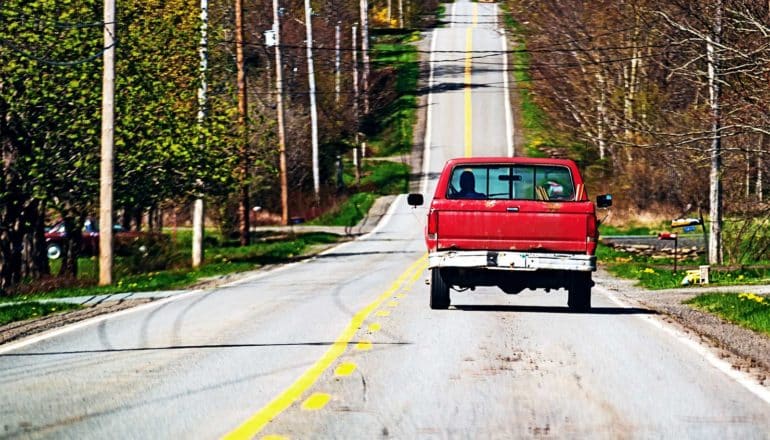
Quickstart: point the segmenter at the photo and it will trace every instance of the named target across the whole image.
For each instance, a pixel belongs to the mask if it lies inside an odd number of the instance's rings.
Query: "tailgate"
[[[586,253],[588,248],[587,237],[589,217],[593,218],[593,205],[589,202],[564,202],[517,200],[446,200],[437,211],[438,219],[438,249],[545,251],[555,252]]]

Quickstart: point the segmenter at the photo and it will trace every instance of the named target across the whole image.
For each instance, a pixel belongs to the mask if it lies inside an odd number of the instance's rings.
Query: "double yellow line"
[[[473,40],[473,29],[478,25],[478,4],[473,2],[473,12],[472,25],[466,29],[466,52],[465,63],[464,82],[465,86],[464,90],[465,104],[465,135],[464,139],[465,149],[465,156],[468,157],[472,156],[472,84],[472,62]]]
[[[316,383],[322,374],[330,368],[346,351],[354,336],[372,312],[381,306],[383,302],[391,297],[400,289],[411,287],[427,267],[427,255],[423,255],[401,274],[391,286],[373,301],[354,315],[346,328],[322,357],[318,360],[291,385],[247,420],[234,430],[224,436],[223,439],[251,439],[258,433],[272,420],[301,398],[304,393]]]

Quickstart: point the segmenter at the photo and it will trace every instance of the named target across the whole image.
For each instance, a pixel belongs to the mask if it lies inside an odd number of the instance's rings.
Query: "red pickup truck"
[[[452,159],[447,162],[439,178],[429,210],[425,234],[431,272],[431,309],[447,309],[450,304],[450,288],[473,289],[477,286],[499,286],[505,293],[516,294],[527,288],[568,289],[568,308],[577,311],[590,310],[592,281],[591,274],[596,268],[597,222],[594,203],[589,200],[582,178],[574,161],[558,159],[486,157]],[[610,194],[597,197],[596,207],[610,207],[612,200]],[[410,194],[408,201],[411,206],[423,205],[422,194]]]

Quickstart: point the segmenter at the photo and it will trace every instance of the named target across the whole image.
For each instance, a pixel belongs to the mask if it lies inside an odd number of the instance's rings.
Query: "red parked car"
[[[60,221],[45,232],[45,236],[47,247],[47,254],[49,259],[61,259],[64,240],[67,240],[67,233],[64,222]],[[98,222],[89,219],[85,221],[82,233],[82,244],[79,254],[91,256],[98,254],[99,244]],[[116,240],[131,240],[145,235],[145,233],[140,231],[131,231],[125,230],[121,225],[113,225],[113,232]]]

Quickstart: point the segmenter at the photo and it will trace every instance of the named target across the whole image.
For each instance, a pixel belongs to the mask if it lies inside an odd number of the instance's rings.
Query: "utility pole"
[[[368,0],[360,0],[360,9],[362,32],[361,38],[362,42],[361,46],[363,66],[363,76],[362,81],[364,100],[364,106],[363,110],[364,114],[368,114],[370,110],[369,107],[369,98],[368,94],[369,90],[369,78],[370,74],[369,57],[369,32],[368,9]]]
[[[240,164],[240,205],[239,209],[240,219],[240,245],[245,246],[250,243],[250,221],[249,194],[247,181],[248,175],[248,156],[247,158],[248,145],[246,133],[247,129],[246,125],[247,107],[246,81],[243,48],[243,0],[235,0],[235,33],[237,76],[238,100],[238,126],[241,131]]]
[[[722,204],[723,198],[722,175],[721,140],[721,87],[719,78],[721,74],[720,57],[718,51],[721,44],[722,22],[722,1],[718,0],[715,12],[714,28],[709,37],[707,43],[708,80],[709,88],[709,103],[712,121],[712,143],[710,151],[711,166],[710,171],[710,189],[709,193],[710,209],[710,229],[708,246],[709,264],[717,265],[723,262],[721,237],[722,233]]]
[[[369,75],[370,71],[369,60],[369,48],[368,15],[368,0],[360,0],[360,9],[362,32],[361,41],[362,39],[361,51],[362,49],[363,71],[362,85],[363,87],[363,111],[364,115],[368,115],[370,110],[369,105]],[[361,154],[362,158],[366,156],[366,142],[364,141],[361,145]]]
[[[199,72],[200,85],[198,92],[198,102],[199,106],[197,120],[200,130],[200,134],[199,138],[202,148],[205,148],[204,132],[203,127],[205,119],[207,103],[207,37],[208,15],[208,0],[200,0],[200,7],[201,11],[200,16],[201,21],[200,30],[201,36],[199,50],[200,63]],[[193,213],[192,265],[193,268],[197,268],[202,264],[203,258],[204,212],[204,206],[202,196],[199,194],[194,202]]]
[[[281,48],[281,36],[280,13],[278,0],[273,0],[273,5],[275,44],[276,84],[276,103],[278,130],[279,154],[279,167],[281,194],[281,221],[283,225],[288,225],[288,195],[285,127],[283,101],[283,79]]]
[[[341,79],[341,71],[340,67],[341,63],[341,54],[340,50],[341,38],[341,31],[340,22],[338,21],[335,27],[335,104],[339,104],[340,97]]]
[[[103,82],[101,140],[100,189],[99,225],[100,229],[99,242],[99,285],[112,285],[113,248],[112,246],[113,226],[112,222],[113,182],[114,111],[115,57],[116,28],[115,17],[115,0],[104,0],[104,43],[105,51],[103,57]]]
[[[355,145],[353,152],[353,160],[355,172],[355,180],[357,185],[360,181],[360,171],[359,146],[359,136],[360,124],[359,105],[358,56],[357,37],[358,39],[357,25],[352,25],[352,53],[353,75],[353,83],[354,97],[353,101],[355,130],[355,137],[354,141]]]
[[[320,206],[320,184],[318,150],[318,130],[315,77],[312,50],[313,43],[312,32],[312,11],[310,5],[310,0],[305,0],[305,5],[307,46],[307,57],[311,121],[312,153],[313,180],[316,206]]]

